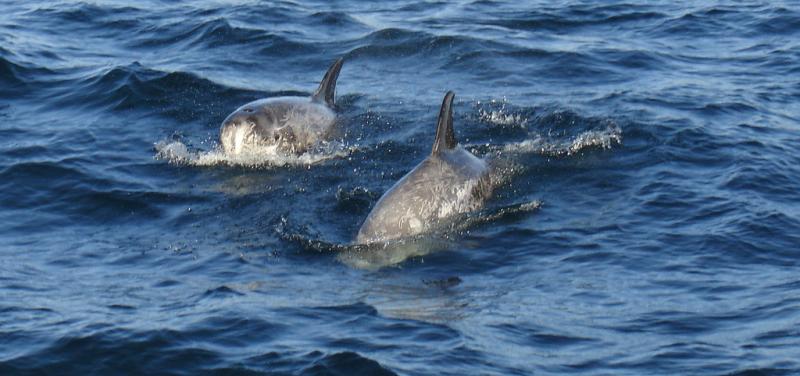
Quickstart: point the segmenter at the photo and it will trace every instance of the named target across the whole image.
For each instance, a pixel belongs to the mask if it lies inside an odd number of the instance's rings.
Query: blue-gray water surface
[[[535,2],[494,0],[361,2],[357,1],[3,1],[0,7],[0,375],[76,374],[286,374],[521,375],[536,374],[675,375],[800,375],[800,41],[800,5],[796,2]],[[414,240],[406,254],[395,249],[354,250],[351,243],[362,221],[383,192],[430,153],[439,106],[446,90],[456,91],[455,128],[459,142],[476,155],[498,160],[496,193],[484,209],[425,239]],[[303,155],[232,161],[216,152],[220,122],[237,107],[256,98],[313,93],[329,64],[339,57],[345,58],[337,88],[339,127],[335,140]]]

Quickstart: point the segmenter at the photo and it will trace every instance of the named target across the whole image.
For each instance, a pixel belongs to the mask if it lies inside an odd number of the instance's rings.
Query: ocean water
[[[144,1],[0,1],[0,375],[64,374],[539,375],[783,375],[800,374],[800,61],[800,4],[796,2],[690,2],[358,1]],[[446,90],[456,91],[455,128],[459,142],[476,155],[501,161],[495,173],[498,189],[483,211],[467,215],[454,226],[403,245],[367,250],[350,245],[359,226],[382,193],[430,152],[439,105]],[[345,58],[337,89],[339,131],[336,138],[300,156],[266,154],[230,159],[216,151],[220,122],[239,105],[262,97],[311,94],[333,59]]]

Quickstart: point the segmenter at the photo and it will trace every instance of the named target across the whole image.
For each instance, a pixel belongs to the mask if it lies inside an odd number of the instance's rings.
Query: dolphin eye
[[[246,108],[245,107],[244,112],[251,113],[253,112],[253,109],[251,108]]]

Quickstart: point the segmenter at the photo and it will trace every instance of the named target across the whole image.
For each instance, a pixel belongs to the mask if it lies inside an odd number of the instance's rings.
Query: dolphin
[[[486,162],[467,151],[457,143],[453,128],[452,104],[454,96],[453,91],[448,91],[445,95],[439,115],[436,134],[431,154],[397,182],[381,197],[369,214],[358,232],[355,243],[360,244],[369,244],[388,241],[418,235],[429,231],[445,220],[457,214],[466,213],[480,209],[492,193],[492,188],[489,168]]]
[[[340,57],[329,68],[316,91],[310,98],[295,96],[276,97],[257,100],[243,105],[226,117],[221,126],[220,139],[223,151],[228,155],[235,155],[268,148],[290,153],[302,153],[317,142],[328,137],[336,119],[334,98],[337,79],[344,60]]]

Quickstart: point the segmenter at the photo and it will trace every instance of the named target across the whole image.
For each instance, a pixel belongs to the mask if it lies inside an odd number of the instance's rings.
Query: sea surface
[[[800,4],[796,1],[729,2],[451,1],[0,1],[0,375],[226,374],[267,375],[800,375]],[[496,193],[480,212],[468,214],[449,227],[401,246],[365,250],[351,245],[358,228],[382,193],[430,153],[439,106],[447,89],[456,92],[455,128],[458,141],[475,155],[495,161]],[[243,103],[265,97],[312,94],[330,63],[344,57],[336,95],[339,118],[335,137],[301,155],[261,154],[244,158],[229,158],[217,150],[221,120]]]

